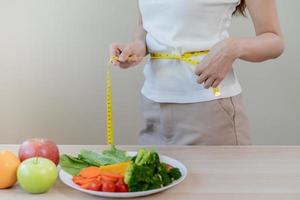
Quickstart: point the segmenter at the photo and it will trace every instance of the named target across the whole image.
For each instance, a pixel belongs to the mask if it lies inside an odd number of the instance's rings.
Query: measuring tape
[[[112,101],[112,97],[111,76],[111,65],[113,61],[117,61],[119,57],[115,56],[112,56],[114,57],[111,57],[107,66],[107,70],[106,89],[106,109],[107,125],[106,123],[107,129],[107,144],[114,144],[114,135],[113,120]],[[185,53],[182,55],[173,54],[165,53],[151,53],[151,59],[171,59],[183,61],[194,66],[198,65],[200,61],[193,59],[192,58],[192,57],[205,55],[210,51],[201,51],[197,52],[191,52]],[[215,96],[219,96],[221,95],[220,91],[218,87],[212,89]]]
[[[106,115],[107,119],[106,123],[107,133],[107,144],[112,145],[110,144],[114,144],[114,135],[113,120],[112,101],[112,96],[111,77],[111,64],[114,60],[118,60],[118,57],[111,57],[109,61],[107,66],[107,70],[106,87]]]
[[[194,66],[195,66],[199,64],[199,61],[194,59],[192,59],[192,57],[199,56],[207,55],[209,53],[208,49],[207,51],[192,52],[188,52],[181,55],[176,54],[164,53],[151,53],[151,59],[168,59],[179,60],[185,62]],[[213,93],[215,96],[219,96],[221,95],[220,90],[218,87],[214,87],[216,88],[213,88]]]

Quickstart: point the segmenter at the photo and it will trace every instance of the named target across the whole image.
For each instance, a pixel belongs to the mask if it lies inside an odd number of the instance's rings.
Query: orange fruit
[[[12,152],[8,151],[1,151],[0,154],[0,189],[3,189],[8,188],[12,186],[16,183],[17,179],[17,171],[19,164],[20,166],[20,161],[17,156],[15,156]]]

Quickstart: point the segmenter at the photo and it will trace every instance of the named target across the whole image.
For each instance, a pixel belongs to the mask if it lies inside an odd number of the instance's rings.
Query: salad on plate
[[[126,151],[118,149],[112,144],[110,148],[98,153],[84,149],[80,151],[79,155],[73,156],[64,154],[60,156],[60,165],[63,170],[72,176],[72,181],[81,188],[87,190],[103,192],[119,193],[124,192],[139,192],[153,190],[165,187],[170,185],[175,181],[182,177],[182,173],[178,168],[174,167],[167,163],[161,162],[159,154],[154,150],[149,150],[142,148],[133,156],[129,155]]]

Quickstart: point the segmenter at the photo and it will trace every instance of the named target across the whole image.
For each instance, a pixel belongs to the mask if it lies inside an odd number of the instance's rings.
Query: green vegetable
[[[105,150],[101,153],[104,155],[111,158],[113,162],[117,163],[122,162],[130,161],[133,158],[129,156],[127,156],[127,152],[123,150],[118,149],[114,146],[116,145],[111,145],[110,149]]]
[[[132,192],[137,191],[144,191],[149,189],[149,183],[151,180],[151,176],[153,176],[153,169],[147,166],[142,166],[135,164],[131,164],[127,169],[125,175],[125,182],[128,186],[130,189],[128,190]]]
[[[114,147],[116,146],[111,146],[111,149],[107,150],[105,150],[100,154],[91,151],[85,150],[81,150],[80,155],[79,153],[79,158],[89,164],[93,166],[97,166],[108,165],[114,164],[122,162],[126,162],[131,160],[131,157],[130,157],[126,155],[126,151],[119,150]]]
[[[177,180],[182,176],[182,175],[179,169],[177,168],[171,168],[169,172],[168,173],[168,174],[172,179]]]
[[[60,166],[68,173],[72,175],[78,175],[80,171],[84,168],[91,166],[100,166],[113,164],[130,161],[131,160],[132,162],[126,170],[125,176],[124,180],[127,185],[130,192],[144,191],[153,189],[157,189],[170,184],[175,180],[179,179],[182,176],[180,170],[177,168],[171,168],[168,172],[166,163],[161,163],[157,152],[153,150],[140,149],[137,154],[137,155],[133,157],[127,156],[126,151],[121,150],[117,149],[113,144],[109,149],[105,150],[101,154],[91,151],[85,150],[81,150],[80,154],[76,157],[67,155],[61,155],[60,160]]]
[[[160,162],[158,154],[154,151],[148,151],[144,149],[140,149],[134,161],[127,169],[125,175],[125,182],[128,186],[130,192],[143,191],[147,191],[145,190],[160,188],[162,184],[161,178],[158,175],[157,170],[158,170],[157,166],[159,166]]]
[[[173,168],[168,174],[166,164],[160,162],[159,155],[154,151],[148,151],[144,149],[140,149],[137,155],[133,161],[134,161],[127,169],[125,175],[125,182],[128,186],[130,192],[145,191],[147,190],[161,188],[162,186],[166,186],[170,184],[179,177],[182,177],[180,172],[177,168]]]
[[[117,149],[114,145],[111,145],[109,149],[105,150],[100,154],[97,153],[92,151],[85,150],[81,150],[80,154],[76,157],[71,156],[67,155],[61,155],[60,160],[60,166],[68,173],[72,175],[74,175],[78,174],[80,170],[89,166],[100,166],[113,164],[130,161],[132,158],[129,156],[127,156],[126,151],[121,150]]]
[[[161,163],[158,168],[160,176],[161,176],[161,181],[162,179],[163,186],[166,186],[172,183],[172,179],[169,175],[167,171],[167,168],[165,163]]]
[[[155,169],[156,168],[160,165],[159,155],[154,151],[147,151],[144,149],[140,149],[135,160],[135,163],[138,165],[147,165]]]
[[[74,176],[78,174],[79,174],[80,170],[89,166],[90,165],[81,160],[75,157],[63,154],[63,155],[60,156],[60,166],[68,173]]]

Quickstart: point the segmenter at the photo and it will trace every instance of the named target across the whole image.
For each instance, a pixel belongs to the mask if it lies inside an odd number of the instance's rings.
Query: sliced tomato
[[[168,173],[173,167],[169,164],[166,164],[166,169]]]
[[[102,191],[107,192],[116,192],[116,187],[114,183],[110,182],[103,182],[102,189]]]
[[[89,187],[86,189],[96,191],[101,191],[102,189],[102,183],[100,181],[94,180],[96,181],[93,181],[89,183]]]
[[[119,180],[116,184],[116,191],[119,192],[128,192],[128,186],[125,184],[123,179],[119,179]]]

